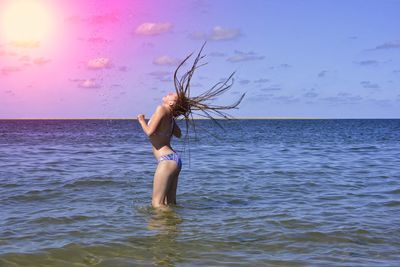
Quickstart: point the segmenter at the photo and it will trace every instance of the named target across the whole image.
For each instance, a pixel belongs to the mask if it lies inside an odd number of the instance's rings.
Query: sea
[[[187,134],[184,121],[179,121],[183,134],[182,138],[173,140],[172,145],[182,158],[183,166],[178,183],[177,204],[164,212],[151,208],[152,180],[157,163],[151,151],[151,145],[136,120],[0,120],[0,266],[271,266],[400,266],[400,119],[312,119],[218,120],[220,126],[210,120],[195,120]]]

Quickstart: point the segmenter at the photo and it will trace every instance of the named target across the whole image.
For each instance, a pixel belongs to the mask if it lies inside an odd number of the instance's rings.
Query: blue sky
[[[58,9],[57,24],[65,33],[61,38],[65,47],[60,51],[45,51],[46,40],[41,40],[41,46],[34,51],[10,45],[6,40],[0,40],[0,118],[136,118],[137,113],[144,113],[148,118],[164,94],[173,90],[172,75],[177,63],[190,53],[199,49],[206,39],[207,43],[204,52],[206,65],[200,68],[194,76],[192,94],[196,95],[235,71],[234,86],[217,102],[230,104],[243,92],[247,93],[239,109],[231,112],[236,117],[348,118],[400,118],[400,15],[400,0],[362,1],[349,0],[345,1],[244,1],[208,0],[184,1],[146,1],[145,5],[137,1],[88,1],[83,4],[78,1],[60,1],[69,8]],[[28,53],[46,57],[45,64],[39,64],[40,73],[27,70],[20,71],[12,54],[22,56]],[[152,32],[141,32],[143,25],[151,25],[159,29]],[[102,59],[106,64],[94,68],[89,65],[96,59]],[[34,80],[41,75],[55,77],[46,84],[46,79]],[[90,18],[102,18],[93,23],[89,24]]]

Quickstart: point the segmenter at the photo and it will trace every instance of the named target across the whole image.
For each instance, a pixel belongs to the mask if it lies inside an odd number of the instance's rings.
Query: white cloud
[[[151,72],[148,74],[152,76],[156,79],[161,82],[170,82],[172,81],[172,77],[173,73],[165,71],[153,71],[155,72]]]
[[[106,44],[111,43],[111,40],[101,37],[91,37],[85,40],[90,43],[101,44]]]
[[[110,59],[102,57],[98,58],[97,58],[89,60],[87,64],[87,67],[90,69],[99,70],[97,69],[109,68],[111,67],[111,63]]]
[[[319,72],[317,76],[320,77],[324,77],[326,75],[327,71],[325,70],[323,70]]]
[[[244,85],[248,84],[252,81],[246,79],[245,80],[241,80],[240,79],[239,84]]]
[[[37,58],[33,60],[33,63],[37,65],[43,65],[48,63],[52,61],[51,60],[43,58],[44,57],[39,57],[41,58]]]
[[[5,92],[4,90],[5,94],[11,95],[15,95],[15,93],[11,90],[5,90]]]
[[[87,21],[92,24],[98,24],[100,25],[110,23],[114,23],[118,22],[118,20],[119,12],[115,11],[108,13],[99,15],[95,15],[88,18]]]
[[[9,73],[18,72],[22,70],[22,68],[18,66],[4,66],[1,70],[1,71],[3,75],[8,75]]]
[[[303,97],[310,98],[314,98],[318,96],[318,93],[316,93],[312,91],[308,92],[307,92],[303,94]]]
[[[164,65],[175,66],[179,64],[181,62],[177,59],[166,55],[164,55],[157,58],[153,61],[153,64],[160,65]]]
[[[360,61],[353,62],[361,66],[376,66],[380,63],[376,60],[364,60]]]
[[[387,42],[377,46],[373,49],[370,50],[392,49],[399,49],[400,47],[400,41],[394,41],[390,42]]]
[[[128,71],[128,67],[126,66],[120,66],[118,69],[119,71],[124,72]]]
[[[19,48],[38,48],[40,46],[40,42],[39,41],[29,40],[26,40],[22,41],[15,41],[10,43],[11,46]]]
[[[279,85],[274,85],[260,89],[262,91],[278,91],[282,89]]]
[[[371,89],[378,89],[380,88],[379,84],[370,82],[371,81],[361,81],[360,83],[364,88]]]
[[[135,31],[136,34],[145,35],[158,35],[164,33],[165,33],[171,30],[173,26],[171,23],[167,22],[168,23],[144,23],[138,26]]]
[[[79,84],[79,87],[84,88],[100,88],[100,85],[96,83],[97,82],[93,79],[87,79],[83,81]]]
[[[227,61],[232,62],[250,61],[253,60],[260,60],[264,59],[264,56],[259,56],[257,55],[253,52],[243,52],[235,50],[235,55],[228,58]]]
[[[224,57],[227,55],[225,53],[219,52],[212,52],[208,54],[209,56],[216,57]]]
[[[205,34],[207,33],[198,32],[194,32],[189,36],[193,39],[202,39],[216,41],[230,40],[235,39],[240,36],[240,31],[239,29],[235,29],[225,28],[220,26],[216,26],[212,29],[211,33]]]
[[[29,55],[24,55],[22,56],[17,60],[25,62],[29,62],[31,59]]]
[[[119,12],[115,10],[109,13],[95,15],[87,17],[82,17],[77,15],[68,17],[64,20],[67,22],[72,23],[87,23],[95,25],[102,25],[110,23],[116,23],[120,20],[119,19],[120,12]]]
[[[219,41],[220,40],[227,40],[234,39],[240,35],[240,31],[237,29],[232,29],[224,28],[220,26],[215,26],[212,31],[212,33],[210,37],[211,40]]]
[[[254,83],[264,83],[269,82],[269,79],[261,78],[259,79],[254,81]]]

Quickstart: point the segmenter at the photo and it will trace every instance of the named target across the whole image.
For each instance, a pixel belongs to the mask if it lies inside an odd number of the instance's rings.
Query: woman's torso
[[[174,152],[172,148],[170,143],[173,131],[174,120],[171,114],[168,115],[162,118],[158,126],[155,131],[149,138],[152,145],[152,148],[154,156],[155,156],[157,160],[161,155],[165,155]],[[148,125],[152,124],[151,123],[151,117],[149,121],[148,120]]]

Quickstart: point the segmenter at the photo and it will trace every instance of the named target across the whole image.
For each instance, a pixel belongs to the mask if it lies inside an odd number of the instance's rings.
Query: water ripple
[[[152,181],[156,163],[147,140],[137,124],[131,121],[51,121],[0,121],[0,128],[0,266],[155,266],[360,266],[397,266],[399,261],[400,236],[398,215],[400,211],[400,172],[399,168],[400,144],[400,120],[307,120],[223,121],[226,130],[212,127],[213,132],[224,138],[216,139],[198,130],[198,140],[191,139],[189,159],[187,144],[182,140],[174,140],[173,147],[182,154],[184,165],[179,179],[178,205],[161,214],[151,208]],[[197,121],[198,126],[211,129],[212,121]]]

